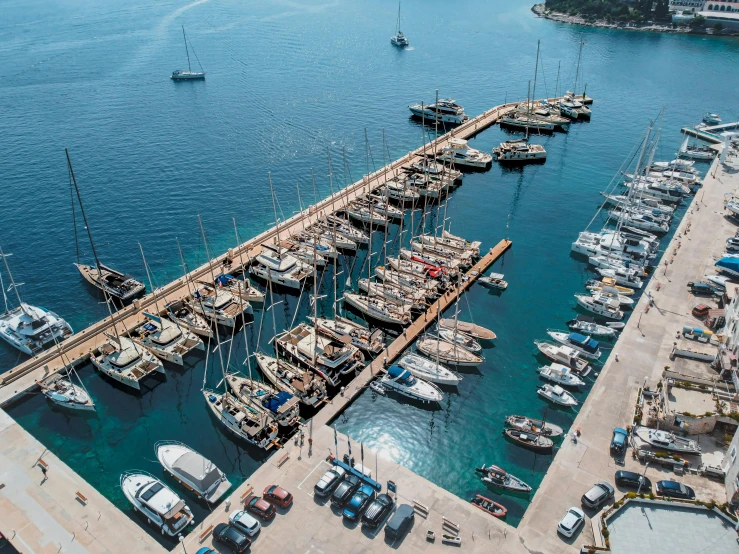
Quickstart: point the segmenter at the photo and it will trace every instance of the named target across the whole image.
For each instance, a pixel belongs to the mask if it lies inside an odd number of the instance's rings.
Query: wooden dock
[[[142,312],[159,302],[163,303],[178,300],[187,296],[189,292],[187,281],[195,282],[209,278],[211,266],[215,272],[222,267],[227,258],[252,260],[260,252],[263,244],[274,242],[277,236],[277,228],[273,227],[190,272],[187,277],[177,279],[156,292],[139,299],[110,316],[77,333],[59,345],[27,360],[0,376],[0,407],[37,385],[37,381],[64,368],[65,364],[76,363],[85,360],[106,341],[105,332],[111,332],[114,322],[131,330],[145,319]],[[467,139],[490,127],[517,105],[518,101],[497,106],[477,116],[426,145],[415,150],[301,212],[280,223],[280,235],[284,237],[297,233],[327,215],[337,211],[356,198],[383,185],[387,179],[399,173],[402,167],[423,159],[424,155],[429,155],[442,149],[452,137]],[[547,98],[549,102],[559,101],[559,98]]]
[[[460,280],[455,288],[450,289],[433,303],[425,313],[417,318],[382,352],[355,377],[345,388],[344,394],[334,397],[330,404],[323,407],[313,418],[313,426],[319,426],[329,423],[360,393],[369,385],[370,381],[383,371],[385,363],[391,363],[399,357],[426,329],[437,321],[437,316],[442,313],[463,293],[497,260],[511,247],[512,243],[509,239],[503,239],[464,274],[465,278]]]

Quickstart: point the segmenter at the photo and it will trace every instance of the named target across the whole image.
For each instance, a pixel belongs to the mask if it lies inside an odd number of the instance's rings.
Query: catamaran
[[[140,382],[146,377],[155,373],[165,373],[163,365],[152,352],[137,344],[129,338],[121,335],[112,335],[105,333],[109,340],[103,343],[98,349],[98,353],[91,356],[91,361],[95,368],[114,380],[140,391]]]
[[[203,393],[208,407],[221,424],[230,432],[250,444],[262,449],[267,450],[277,445],[278,426],[266,414],[257,411],[244,404],[229,392],[222,393],[205,389]]]
[[[187,60],[188,62],[188,70],[176,70],[172,72],[171,77],[172,80],[205,80],[205,74],[195,53],[193,49],[193,51],[200,66],[201,71],[193,71],[191,68],[188,45],[188,40],[185,33],[184,26],[182,26],[183,38],[185,43]]]
[[[396,28],[396,35],[392,36],[390,40],[393,45],[403,48],[409,46],[409,41],[407,37],[403,33],[400,29],[400,25],[401,5],[399,1],[398,14]]]
[[[159,358],[174,364],[183,365],[185,356],[194,350],[204,350],[204,345],[201,339],[191,331],[180,326],[175,322],[144,312],[146,321],[132,331],[131,338],[143,347],[147,348]]]
[[[477,169],[485,169],[489,167],[493,159],[493,155],[469,147],[467,140],[453,137],[449,139],[447,144],[441,150],[437,158],[443,162],[453,163],[457,167],[463,167]]]

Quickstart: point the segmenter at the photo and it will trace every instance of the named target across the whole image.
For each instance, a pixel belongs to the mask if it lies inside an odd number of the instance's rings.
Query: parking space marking
[[[324,464],[326,464],[330,469],[331,465],[329,464],[325,460],[321,460],[309,473],[300,483],[298,486],[298,490],[302,490],[302,486],[306,480],[308,480],[315,471],[317,469],[323,465]],[[314,495],[312,491],[308,493],[305,493],[309,496],[313,497]]]

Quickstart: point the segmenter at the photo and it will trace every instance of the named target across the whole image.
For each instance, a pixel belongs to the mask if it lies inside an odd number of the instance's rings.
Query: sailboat
[[[108,296],[124,302],[131,300],[145,291],[145,285],[128,275],[101,264],[94,245],[89,224],[86,215],[75,176],[73,170],[70,157],[67,149],[65,149],[71,184],[79,204],[90,243],[95,265],[93,266],[79,263],[79,248],[77,238],[77,230],[75,212],[73,208],[73,222],[75,230],[75,240],[77,247],[77,261],[76,266],[85,280]]]
[[[5,312],[0,315],[0,337],[7,342],[22,352],[29,355],[35,355],[51,345],[67,338],[73,334],[71,326],[62,318],[56,314],[44,308],[31,305],[23,302],[19,292],[19,284],[15,283],[7,261],[7,256],[0,247],[0,254],[11,282],[10,288],[14,289],[18,302],[18,306],[10,310],[5,287],[0,274],[0,287],[2,291],[5,308]]]
[[[71,364],[66,366],[66,374],[56,373],[38,382],[40,388],[42,393],[45,397],[56,405],[73,410],[82,411],[95,411],[95,405],[84,385]],[[72,379],[73,375],[77,377],[79,385],[75,384]]]
[[[502,142],[498,147],[493,149],[493,159],[502,164],[518,164],[541,163],[546,161],[547,153],[542,145],[534,144],[529,144],[529,134],[531,129],[539,131],[553,131],[553,124],[532,117],[531,109],[533,101],[530,97],[530,87],[527,92],[527,111],[525,115],[515,114],[506,117],[501,120],[501,124],[515,128],[525,127],[526,138]],[[537,50],[537,70],[538,66],[538,48]]]
[[[182,26],[183,38],[185,43],[187,60],[188,62],[188,70],[176,70],[172,72],[171,77],[172,80],[205,80],[205,74],[193,48],[193,52],[200,67],[201,71],[192,71],[189,54],[188,44],[188,40],[185,33],[184,26]]]
[[[403,33],[400,29],[400,20],[401,8],[401,4],[399,1],[399,6],[396,27],[396,35],[392,36],[390,40],[393,45],[403,48],[409,46],[409,42],[407,37]]]

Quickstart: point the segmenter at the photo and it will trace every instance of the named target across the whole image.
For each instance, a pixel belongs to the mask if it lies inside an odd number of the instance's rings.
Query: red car
[[[292,504],[293,500],[292,494],[281,487],[276,485],[270,485],[263,491],[263,498],[268,501],[282,508],[287,508]]]
[[[268,521],[274,518],[276,513],[276,510],[274,506],[262,498],[254,496],[246,500],[245,509],[249,512],[261,518],[266,521]]]

